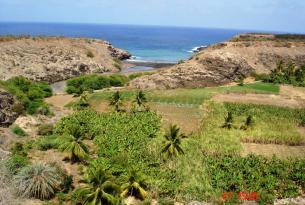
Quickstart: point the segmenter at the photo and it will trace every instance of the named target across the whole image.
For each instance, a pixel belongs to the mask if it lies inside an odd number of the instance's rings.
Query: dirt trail
[[[46,102],[54,106],[54,107],[61,108],[63,109],[65,105],[69,103],[74,100],[73,95],[55,95],[46,99]]]
[[[214,101],[221,102],[244,103],[255,104],[272,105],[286,107],[298,108],[302,108],[305,107],[305,88],[299,88],[291,86],[285,85],[280,86],[280,91],[279,95],[269,94],[264,94],[242,93],[227,93],[219,94],[215,96],[212,98]]]

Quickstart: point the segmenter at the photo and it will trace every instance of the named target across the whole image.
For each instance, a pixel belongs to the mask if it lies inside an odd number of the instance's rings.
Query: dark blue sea
[[[204,46],[226,40],[239,33],[246,32],[250,32],[243,30],[232,30],[220,29],[198,28],[174,27],[144,26],[122,25],[106,25],[84,24],[68,24],[46,23],[0,23],[0,35],[42,35],[53,36],[82,37],[94,38],[107,40],[116,47],[122,48],[127,50],[133,55],[136,60],[145,61],[176,62],[180,60],[189,58],[192,54],[192,48],[200,46]]]

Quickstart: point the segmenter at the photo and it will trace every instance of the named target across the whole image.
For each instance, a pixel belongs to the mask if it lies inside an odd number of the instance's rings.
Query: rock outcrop
[[[8,92],[1,89],[0,90],[0,127],[7,127],[12,124],[13,124],[16,119],[17,119],[18,115],[17,113],[13,111],[13,107],[15,103],[14,97],[9,93]]]
[[[247,34],[247,37],[236,37],[229,41],[210,46],[192,57],[191,59],[183,63],[164,69],[157,73],[149,76],[145,76],[136,79],[129,84],[132,87],[143,89],[162,89],[185,88],[194,88],[221,85],[237,80],[242,76],[248,75],[252,72],[261,73],[265,73],[275,68],[280,61],[292,61],[297,64],[301,65],[305,64],[305,42],[303,41],[276,39],[275,40],[273,35],[259,35]]]
[[[122,60],[130,57],[131,55],[127,52],[121,49],[114,48],[111,44],[105,41],[94,39],[84,39],[57,37],[12,37],[13,39],[0,41],[0,80],[6,80],[14,76],[21,75],[29,79],[37,81],[46,81],[51,83],[63,80],[83,74],[100,73],[119,70],[117,59]]]

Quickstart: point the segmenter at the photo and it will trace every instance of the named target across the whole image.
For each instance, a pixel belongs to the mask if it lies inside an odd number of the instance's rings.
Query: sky
[[[22,0],[0,0],[0,22],[49,22],[107,24],[157,25],[168,26],[183,26],[194,27],[246,29],[265,31],[277,31],[295,33],[305,33],[305,0],[123,0]]]

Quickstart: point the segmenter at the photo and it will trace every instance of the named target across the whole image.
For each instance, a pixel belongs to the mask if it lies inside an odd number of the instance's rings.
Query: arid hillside
[[[130,85],[133,87],[144,89],[156,89],[179,88],[184,87],[191,88],[212,86],[225,84],[237,80],[243,75],[248,75],[252,72],[261,73],[266,73],[275,68],[276,64],[282,60],[286,62],[291,61],[299,65],[305,64],[305,40],[297,36],[287,36],[289,37],[263,34],[245,34],[236,37],[229,41],[209,46],[208,48],[201,51],[189,60],[164,70],[156,74],[136,79]]]
[[[91,39],[82,39],[58,37],[0,37],[0,80],[5,80],[17,75],[21,75],[33,80],[38,81],[56,82],[70,78],[81,74],[94,73],[101,73],[109,71],[118,71],[120,66],[118,59],[121,60],[130,57],[129,53],[120,49],[115,48],[107,42],[101,40]]]

